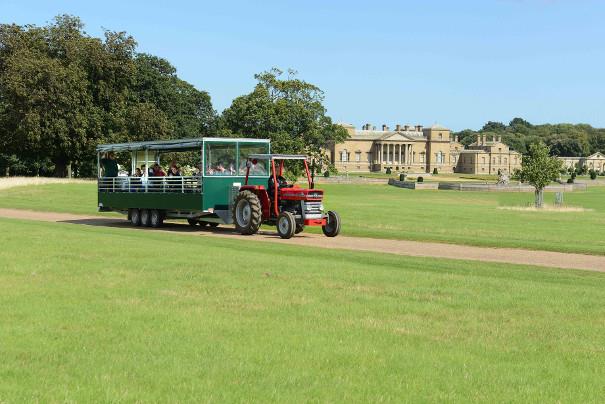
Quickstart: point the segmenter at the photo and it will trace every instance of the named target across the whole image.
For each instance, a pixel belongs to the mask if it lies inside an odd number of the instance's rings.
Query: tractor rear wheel
[[[163,213],[161,210],[153,209],[151,211],[150,226],[154,228],[158,228],[162,226],[163,222]]]
[[[289,212],[281,212],[277,219],[277,231],[280,237],[284,239],[288,239],[292,237],[295,233],[296,229],[296,225],[295,218],[293,214]]]
[[[236,197],[233,208],[232,213],[236,231],[244,235],[248,235],[255,234],[260,227],[262,219],[262,210],[260,201],[256,194],[250,191],[242,191]]]
[[[140,226],[141,224],[141,218],[139,209],[134,208],[129,210],[130,222],[131,220],[132,225],[136,226]]]
[[[150,227],[151,225],[151,215],[150,210],[146,209],[142,209],[140,212],[141,218],[141,225],[146,227]]]
[[[327,211],[327,221],[326,225],[322,226],[322,230],[325,236],[330,237],[336,237],[340,232],[341,227],[341,223],[340,216],[336,212],[332,211]]]

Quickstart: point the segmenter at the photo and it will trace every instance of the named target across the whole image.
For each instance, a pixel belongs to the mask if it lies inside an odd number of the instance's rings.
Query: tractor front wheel
[[[255,234],[260,227],[262,219],[262,210],[260,201],[256,194],[250,191],[242,191],[237,196],[234,203],[232,213],[236,231],[244,235],[248,235]]]
[[[293,214],[289,212],[281,212],[277,219],[277,231],[280,237],[284,239],[288,239],[292,237],[295,233],[296,229],[296,225],[295,218]]]
[[[322,230],[325,236],[330,237],[336,237],[340,232],[341,227],[341,223],[340,216],[336,212],[332,211],[327,211],[327,221],[326,225],[322,226]]]

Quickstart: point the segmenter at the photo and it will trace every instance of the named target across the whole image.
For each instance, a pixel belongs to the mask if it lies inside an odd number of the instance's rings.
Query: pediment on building
[[[600,152],[598,152],[591,155],[586,158],[590,160],[593,159],[605,159],[605,155],[604,155]]]
[[[390,134],[387,134],[381,137],[380,140],[387,141],[402,141],[407,142],[415,140],[411,137],[398,132]]]

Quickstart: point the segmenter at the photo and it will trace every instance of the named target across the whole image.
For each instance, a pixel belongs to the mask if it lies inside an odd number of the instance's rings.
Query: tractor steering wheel
[[[281,188],[288,187],[287,181],[283,176],[279,175],[277,178],[278,188]],[[269,176],[269,181],[268,185],[270,192],[272,192],[274,188],[274,180],[272,175],[270,178]]]

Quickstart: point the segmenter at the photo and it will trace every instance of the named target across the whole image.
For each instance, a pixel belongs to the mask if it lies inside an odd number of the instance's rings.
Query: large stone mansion
[[[332,145],[329,150],[331,161],[340,172],[384,172],[389,166],[392,170],[419,173],[430,173],[436,168],[439,173],[498,174],[498,171],[509,174],[515,169],[521,167],[521,155],[501,142],[501,138],[478,136],[476,142],[465,148],[456,138],[452,138],[450,129],[437,125],[426,128],[422,126],[398,125],[392,131],[385,124],[380,131],[368,124],[364,125],[360,131],[350,124],[341,124],[349,132],[349,138],[343,143]]]
[[[565,168],[570,168],[581,167],[585,166],[588,170],[592,169],[599,172],[605,172],[605,155],[599,152],[598,152],[586,157],[558,157],[562,161]]]

